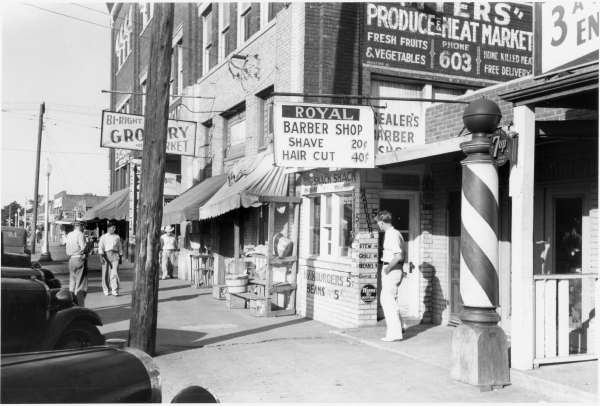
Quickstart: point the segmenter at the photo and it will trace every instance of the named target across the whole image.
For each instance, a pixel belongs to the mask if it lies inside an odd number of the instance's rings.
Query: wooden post
[[[272,275],[272,263],[271,265],[274,249],[274,218],[275,216],[274,203],[269,201],[268,206],[268,251],[266,259],[266,263],[267,269],[266,268],[265,297],[265,316],[268,316],[271,311],[271,297]]]
[[[511,253],[511,279],[512,295],[511,340],[511,367],[523,370],[532,369],[535,352],[535,330],[534,307],[535,303],[533,273],[534,188],[535,136],[535,112],[533,108],[528,106],[516,106],[514,110],[514,116],[515,130],[519,135],[518,153],[517,164],[512,166],[509,181],[509,194],[512,198]]]
[[[136,248],[135,273],[132,300],[132,308],[129,333],[129,346],[142,350],[152,356],[155,352],[157,319],[159,265],[158,260],[162,211],[165,165],[171,67],[174,3],[156,3],[152,31],[148,80],[147,101],[145,115],[140,198],[138,205],[138,217],[136,227]]]
[[[236,274],[240,272],[240,234],[241,212],[241,208],[233,212],[234,238],[234,271]]]
[[[36,167],[34,176],[35,180],[34,179],[33,206],[32,219],[31,226],[32,230],[31,241],[31,254],[35,253],[36,247],[36,240],[37,220],[38,212],[39,196],[38,192],[39,188],[39,174],[40,158],[41,146],[43,123],[43,116],[45,112],[45,103],[43,102],[40,106],[38,129],[37,145],[36,154]],[[10,222],[10,216],[9,219]]]

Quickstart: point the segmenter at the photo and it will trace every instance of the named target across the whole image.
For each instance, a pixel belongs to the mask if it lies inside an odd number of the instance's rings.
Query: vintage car
[[[142,351],[131,348],[117,348],[110,346],[100,346],[84,349],[40,352],[1,355],[1,403],[160,403],[162,399],[160,379],[160,373],[152,358]],[[171,403],[217,403],[216,398],[205,389],[198,386],[191,386],[181,391],[172,399]]]
[[[8,270],[3,268],[1,284],[1,346],[0,350],[3,354],[19,352],[83,347],[104,344],[104,338],[100,333],[97,326],[103,325],[100,318],[95,312],[89,309],[75,306],[72,294],[67,289],[51,288],[41,278],[4,277]]]

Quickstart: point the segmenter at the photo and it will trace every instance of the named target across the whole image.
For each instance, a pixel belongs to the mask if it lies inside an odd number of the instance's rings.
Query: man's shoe
[[[108,291],[104,291],[104,295],[107,296],[109,295],[109,292]]]
[[[118,292],[112,292],[112,295],[115,296],[119,296]]]
[[[403,339],[401,338],[386,337],[382,337],[381,340],[382,341],[387,342],[400,341]]]

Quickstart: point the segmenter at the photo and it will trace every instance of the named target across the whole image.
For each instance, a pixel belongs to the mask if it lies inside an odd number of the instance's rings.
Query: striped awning
[[[129,188],[125,188],[111,194],[100,203],[89,210],[88,209],[82,219],[84,221],[88,221],[96,219],[121,220],[128,220],[129,212]]]
[[[184,221],[199,220],[199,208],[219,190],[224,184],[226,180],[226,174],[222,174],[205,179],[200,183],[192,187],[183,193],[164,207],[162,223],[163,226],[180,223]]]
[[[261,206],[260,197],[287,196],[288,190],[288,175],[283,168],[274,166],[274,154],[268,150],[255,156],[240,160],[229,172],[225,184],[199,209],[199,219],[206,219],[218,216],[241,207],[256,207]]]

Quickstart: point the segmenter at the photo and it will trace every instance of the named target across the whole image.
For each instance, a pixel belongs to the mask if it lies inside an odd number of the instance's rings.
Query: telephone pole
[[[152,31],[148,78],[147,101],[145,108],[144,141],[143,146],[140,197],[137,209],[139,213],[136,226],[136,247],[135,272],[129,335],[129,346],[142,350],[152,356],[155,354],[159,275],[158,255],[160,243],[160,233],[163,210],[162,203],[163,199],[170,84],[174,11],[174,3],[156,3]]]
[[[35,181],[34,192],[34,201],[32,223],[32,241],[31,243],[32,247],[31,252],[35,254],[36,242],[37,216],[38,214],[38,202],[39,198],[38,194],[39,182],[39,173],[40,159],[41,145],[43,122],[43,116],[45,112],[45,104],[43,101],[40,106],[39,120],[38,129],[38,134],[36,156]]]

